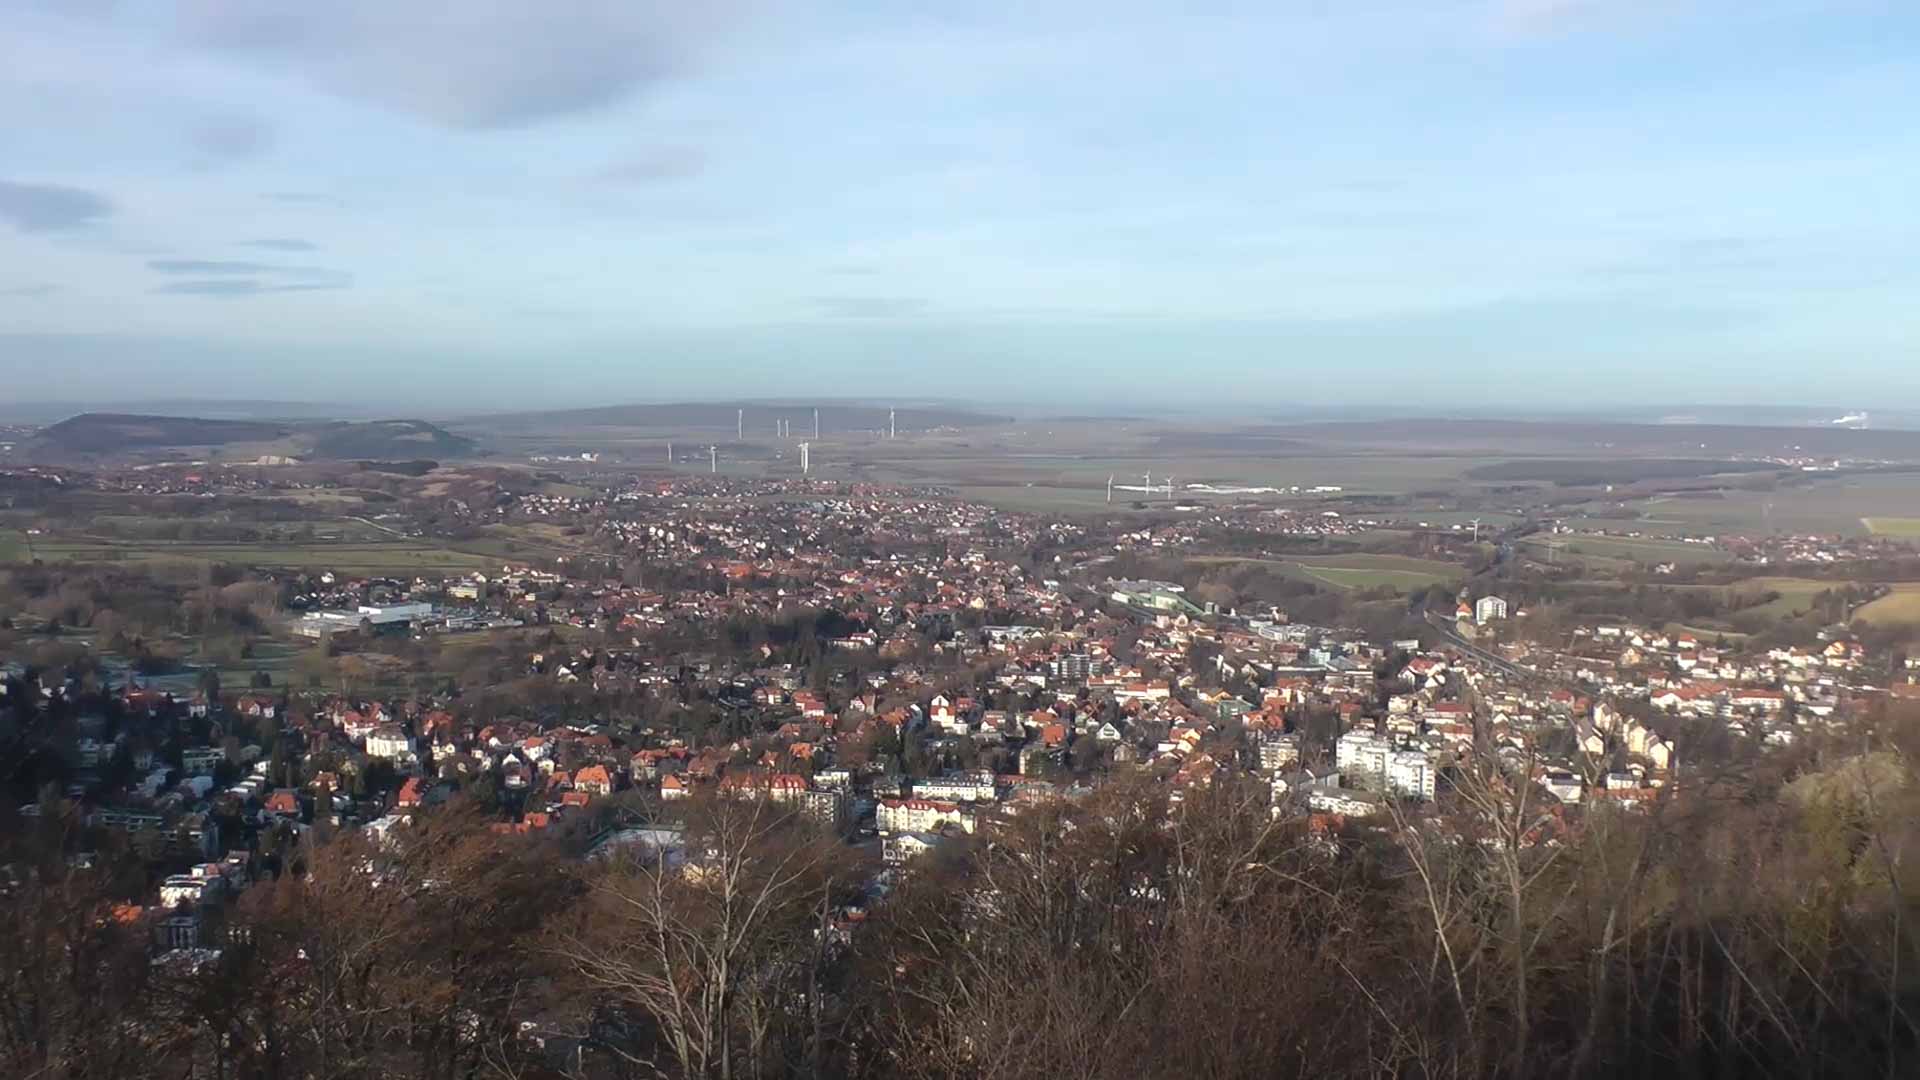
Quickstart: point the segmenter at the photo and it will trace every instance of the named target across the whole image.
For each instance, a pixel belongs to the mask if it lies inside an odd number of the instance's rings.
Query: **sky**
[[[0,0],[0,395],[24,402],[196,397],[370,402],[399,414],[743,396],[894,396],[1246,411],[1371,402],[1446,406],[1719,403],[1920,406],[1920,10],[1912,0],[1034,0],[912,5],[869,0]]]

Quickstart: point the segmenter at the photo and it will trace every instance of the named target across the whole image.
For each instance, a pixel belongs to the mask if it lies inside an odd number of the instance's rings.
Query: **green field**
[[[0,530],[0,563],[15,562],[27,561],[29,550],[23,535],[13,530]]]
[[[1920,518],[1908,517],[1871,517],[1862,519],[1862,523],[1872,533],[1877,536],[1888,536],[1898,538],[1920,538]]]
[[[1778,599],[1744,610],[1741,614],[1760,615],[1772,618],[1790,618],[1804,613],[1812,607],[1813,596],[1835,587],[1835,583],[1808,579],[1767,577],[1755,579],[1751,584],[1780,594]]]

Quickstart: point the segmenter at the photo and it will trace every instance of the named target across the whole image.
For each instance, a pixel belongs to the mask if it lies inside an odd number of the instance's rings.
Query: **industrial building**
[[[406,629],[415,623],[433,616],[435,607],[426,601],[382,605],[360,605],[355,611],[333,610],[306,613],[294,623],[293,631],[302,636],[323,640],[337,633],[356,631],[369,626],[376,632]]]

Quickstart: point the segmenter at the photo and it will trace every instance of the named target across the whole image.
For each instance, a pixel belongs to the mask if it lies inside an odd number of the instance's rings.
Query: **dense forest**
[[[212,949],[164,952],[119,914],[115,859],[73,859],[79,824],[51,792],[33,813],[6,821],[0,946],[0,1072],[14,1077],[1050,1077],[1907,1076],[1920,1055],[1920,805],[1914,716],[1882,715],[1861,730],[1690,779],[1639,811],[1564,810],[1527,781],[1525,762],[1484,760],[1463,768],[1432,813],[1359,823],[1270,809],[1267,787],[1232,781],[1182,790],[1122,773],[1083,796],[1032,803],[891,873],[802,817],[763,800],[696,800],[660,842],[586,856],[551,837],[504,834],[458,798],[386,836],[310,834],[230,907]]]

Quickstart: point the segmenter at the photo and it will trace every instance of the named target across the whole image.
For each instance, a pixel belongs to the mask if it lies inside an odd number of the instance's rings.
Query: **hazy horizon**
[[[1915,102],[1920,99],[1920,9],[1887,0],[1389,0],[1360,4],[975,4],[940,14],[865,5],[478,0],[453,7],[276,0],[0,0],[0,373],[12,402],[230,398],[365,404],[389,416],[784,395],[935,398],[1083,411],[1381,407],[1445,412],[1754,406],[1920,409]]]

